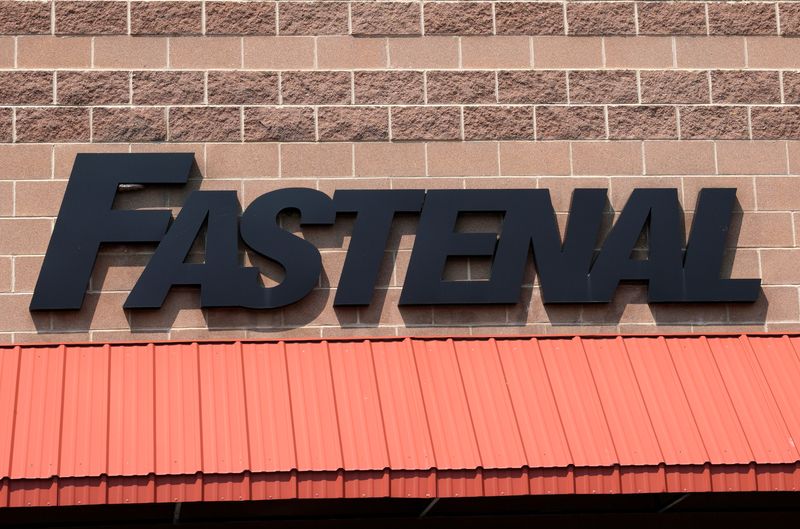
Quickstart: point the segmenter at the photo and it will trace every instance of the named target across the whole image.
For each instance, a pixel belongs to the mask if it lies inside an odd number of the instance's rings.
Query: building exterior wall
[[[798,226],[800,207],[800,2],[569,1],[563,2],[388,2],[0,1],[0,341],[229,338],[233,337],[532,333],[796,331],[800,322]],[[100,255],[82,311],[31,314],[27,309],[76,152],[194,151],[198,165],[187,188],[123,193],[117,203],[121,207],[179,207],[190,189],[236,190],[244,207],[260,194],[280,187],[303,186],[331,193],[336,189],[469,188],[549,188],[563,228],[574,187],[608,187],[611,208],[619,213],[633,187],[677,187],[689,225],[700,187],[736,187],[739,204],[725,270],[733,277],[761,277],[764,291],[756,304],[647,305],[645,287],[623,285],[610,305],[542,306],[532,264],[517,306],[398,308],[397,303],[414,237],[415,217],[396,220],[373,304],[365,308],[333,309],[332,302],[353,221],[344,217],[332,228],[301,230],[321,251],[325,270],[318,288],[299,303],[276,311],[201,310],[196,289],[174,289],[162,310],[126,312],[121,307],[154,247],[109,246]],[[486,279],[486,260],[454,260],[446,275],[453,279]],[[463,230],[497,229],[496,218],[465,219]],[[281,275],[256,259],[270,281]]]

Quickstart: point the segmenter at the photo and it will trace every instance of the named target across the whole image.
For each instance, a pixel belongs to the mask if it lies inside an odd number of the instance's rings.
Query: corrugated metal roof
[[[725,490],[796,490],[800,484],[798,441],[800,434],[800,336],[453,338],[293,341],[10,346],[0,348],[0,505],[23,505],[313,497],[408,497]]]

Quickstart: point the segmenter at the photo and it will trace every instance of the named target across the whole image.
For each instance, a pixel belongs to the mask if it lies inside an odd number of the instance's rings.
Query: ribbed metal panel
[[[0,506],[336,497],[465,497],[487,495],[762,490],[797,490],[800,483],[797,442],[800,431],[800,338],[794,336],[640,337],[351,340],[181,344],[13,346],[0,348]]]

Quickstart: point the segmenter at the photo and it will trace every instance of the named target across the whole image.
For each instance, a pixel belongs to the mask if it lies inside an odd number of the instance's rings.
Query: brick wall
[[[798,330],[800,319],[800,233],[800,2],[572,1],[297,2],[169,1],[0,1],[0,341],[155,338],[498,333]],[[306,185],[329,193],[338,188],[550,188],[562,225],[573,187],[608,187],[611,206],[618,212],[633,187],[677,187],[688,217],[702,186],[736,186],[741,208],[735,219],[738,250],[728,252],[726,267],[734,277],[762,277],[762,299],[750,305],[647,306],[643,287],[623,286],[609,306],[542,306],[532,269],[517,306],[397,309],[397,300],[413,242],[414,218],[396,221],[373,305],[360,309],[333,309],[332,300],[353,220],[344,218],[332,229],[303,231],[321,248],[325,270],[318,289],[301,302],[279,311],[200,310],[197,291],[175,289],[161,311],[124,312],[121,305],[153,248],[108,247],[99,258],[83,311],[31,315],[27,308],[75,152],[195,151],[198,169],[187,190],[127,192],[119,197],[121,207],[179,207],[190,188],[237,190],[244,206],[268,189]],[[455,260],[446,275],[454,280],[487,278],[486,261]],[[467,221],[463,229],[496,229],[496,218]],[[281,277],[268,263],[257,260],[268,282]]]

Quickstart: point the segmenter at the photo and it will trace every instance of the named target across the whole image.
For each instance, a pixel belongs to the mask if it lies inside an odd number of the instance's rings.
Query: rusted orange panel
[[[285,347],[284,343],[243,343],[242,348],[247,414],[247,422],[251,472],[287,472],[297,467],[294,444],[294,431],[286,362]]]
[[[286,344],[286,352],[289,382],[297,459],[297,471],[334,471],[343,468],[342,453],[327,344],[319,343],[302,342]]]
[[[791,490],[798,489],[798,455],[800,355],[796,336],[705,337],[655,337],[398,339],[179,344],[0,347],[0,425],[0,458],[5,457],[7,477],[0,483],[0,506],[302,498],[383,497],[465,497],[483,495]]]
[[[707,339],[726,388],[755,459],[760,463],[778,463],[800,459],[800,455],[797,450],[768,384],[746,338],[720,337]]]
[[[67,347],[66,352],[60,457],[60,475],[79,477],[100,475],[107,472],[108,427],[109,381],[109,346],[102,347]]]
[[[518,468],[526,466],[528,462],[525,455],[517,422],[494,340],[467,340],[454,342],[457,360],[480,453],[483,467],[495,469]]]
[[[436,467],[441,470],[460,469],[473,469],[483,466],[480,457],[475,434],[452,340],[413,340],[412,344],[429,427],[436,460]]]
[[[525,452],[528,466],[532,468],[564,467],[573,463],[559,412],[537,342],[533,340],[497,340],[496,345],[502,365],[506,385],[510,396]]]
[[[0,478],[9,477],[17,394],[17,384],[19,372],[20,347],[0,349]]]
[[[143,346],[111,346],[110,353],[108,456],[108,466],[107,475],[112,476],[143,476],[155,471],[155,346],[151,344]]]
[[[727,464],[748,463],[755,459],[745,435],[705,336],[694,338],[669,338],[667,343],[684,392],[688,400],[704,444],[712,464]]]
[[[62,345],[54,347],[31,347],[21,349],[15,423],[10,476],[12,479],[27,478],[48,478],[59,475],[59,440],[61,435],[63,378],[66,347]]]
[[[202,470],[201,450],[200,399],[198,372],[198,344],[172,344],[157,348],[155,355],[155,474],[160,475],[191,474]]]
[[[436,467],[431,437],[414,356],[411,350],[410,340],[406,339],[401,342],[391,341],[374,341],[371,345],[389,460],[390,468],[407,470],[428,469]]]
[[[791,339],[787,336],[771,337],[765,336],[756,338],[744,338],[756,357],[759,366],[763,373],[772,395],[780,411],[780,415],[789,431],[794,446],[800,446],[800,390],[800,360],[796,346],[800,344],[797,338]]]
[[[601,339],[583,338],[581,342],[592,373],[592,379],[596,386],[603,411],[621,465],[646,465],[664,460],[632,368],[628,359],[622,338],[614,339]]]
[[[244,380],[241,346],[234,344],[201,344],[199,348],[200,394],[202,437],[203,473],[239,473],[250,469],[248,449],[247,421],[245,405]]]
[[[672,465],[701,465],[710,459],[704,445],[664,338],[660,337],[624,338],[624,345],[649,417],[665,464]]]
[[[610,466],[618,463],[618,459],[605,416],[580,339],[541,339],[537,340],[554,394],[556,402],[575,466]]]
[[[368,342],[334,342],[329,344],[330,366],[334,389],[339,431],[343,455],[344,470],[382,470],[390,466],[379,398],[377,388],[371,350]]]

